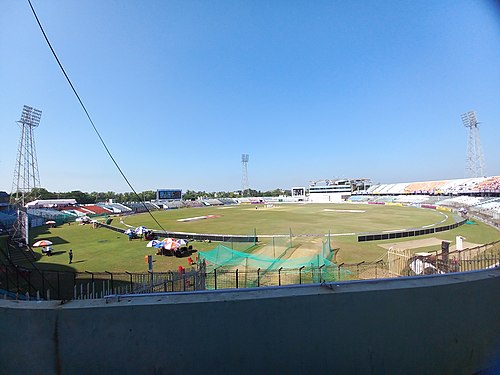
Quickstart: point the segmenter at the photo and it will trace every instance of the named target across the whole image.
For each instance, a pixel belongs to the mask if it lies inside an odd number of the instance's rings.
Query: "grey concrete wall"
[[[277,374],[323,374],[344,373],[367,374],[473,374],[481,370],[499,368],[500,338],[500,268],[468,273],[421,277],[270,288],[109,298],[105,300],[73,301],[63,305],[53,302],[0,301],[0,329],[2,340],[2,354],[0,358],[0,374],[184,374]]]

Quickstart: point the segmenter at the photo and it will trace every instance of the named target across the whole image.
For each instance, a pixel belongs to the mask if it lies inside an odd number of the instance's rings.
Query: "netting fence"
[[[343,263],[337,264],[319,254],[308,258],[284,259],[267,259],[249,254],[241,253],[221,246],[207,253],[207,257],[200,259],[196,269],[165,272],[132,273],[128,272],[90,272],[46,271],[38,269],[31,269],[8,265],[0,265],[0,293],[4,298],[23,299],[67,300],[100,298],[111,295],[136,294],[163,292],[179,292],[211,289],[246,288],[370,279],[461,272],[492,268],[500,266],[500,241],[460,251],[435,253],[424,256],[413,254],[402,260],[397,273],[390,263],[395,261],[387,256],[376,262]],[[217,251],[221,264],[213,263],[213,257]]]

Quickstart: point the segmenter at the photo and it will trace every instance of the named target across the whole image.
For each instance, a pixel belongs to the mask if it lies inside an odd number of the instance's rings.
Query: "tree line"
[[[32,190],[32,196],[42,200],[61,199],[74,199],[81,204],[89,204],[107,201],[111,199],[116,202],[122,203],[127,202],[150,201],[156,199],[156,191],[152,190],[143,191],[136,194],[132,192],[117,193],[112,191],[104,192],[84,192],[77,190],[66,192],[50,192],[43,188],[37,188]],[[227,192],[223,191],[211,192],[188,190],[183,194],[182,199],[187,200],[205,199],[228,198],[253,197],[275,197],[283,195],[287,196],[291,196],[291,190],[277,189],[264,191],[249,189],[245,190],[243,194],[239,191]]]

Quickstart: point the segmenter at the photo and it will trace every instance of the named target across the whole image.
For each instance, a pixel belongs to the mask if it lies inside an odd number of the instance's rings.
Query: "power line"
[[[127,184],[139,200],[143,205],[149,214],[160,228],[164,231],[166,231],[156,219],[144,202],[133,187],[118,164],[105,143],[86,108],[77,91],[71,81],[58,57],[49,40],[47,36],[32,4],[30,0],[28,0],[31,9],[40,29],[50,49],[60,68],[82,108],[91,124],[101,143],[112,161]]]

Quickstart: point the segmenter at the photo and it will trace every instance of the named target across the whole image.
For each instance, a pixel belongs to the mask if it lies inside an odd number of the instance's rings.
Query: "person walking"
[[[71,264],[73,259],[73,254],[72,249],[70,249],[69,254],[69,264]]]

